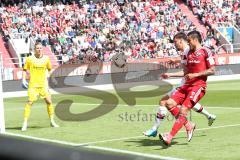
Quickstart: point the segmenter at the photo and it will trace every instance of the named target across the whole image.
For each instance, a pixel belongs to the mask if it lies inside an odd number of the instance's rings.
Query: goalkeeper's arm
[[[58,83],[56,79],[55,78],[52,73],[54,71],[52,70],[48,70],[49,76],[50,81],[54,84],[55,87]]]
[[[28,83],[26,79],[26,70],[23,70],[22,75],[22,87],[26,89],[28,89]]]

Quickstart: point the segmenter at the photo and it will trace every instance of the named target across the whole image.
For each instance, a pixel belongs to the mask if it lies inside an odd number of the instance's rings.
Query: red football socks
[[[175,106],[169,110],[170,113],[171,111],[171,113],[175,118],[179,115],[180,109],[179,107]]]
[[[170,134],[174,137],[177,133],[183,126],[186,122],[187,120],[185,116],[181,115],[179,115],[179,116],[175,122],[171,131]]]

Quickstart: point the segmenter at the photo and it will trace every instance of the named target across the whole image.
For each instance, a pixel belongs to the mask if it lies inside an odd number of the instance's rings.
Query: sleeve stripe
[[[212,57],[210,57],[206,60],[208,60],[210,65],[214,65],[215,63],[214,58]]]

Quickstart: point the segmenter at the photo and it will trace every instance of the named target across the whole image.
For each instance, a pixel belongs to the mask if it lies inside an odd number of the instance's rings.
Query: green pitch
[[[186,142],[186,134],[184,130],[177,135],[171,146],[167,147],[163,143],[159,141],[158,137],[150,138],[142,136],[142,132],[150,128],[154,121],[154,115],[156,107],[161,96],[146,98],[138,98],[136,106],[128,106],[117,95],[119,102],[118,106],[110,112],[98,118],[87,121],[68,122],[56,119],[61,128],[52,128],[50,127],[45,104],[41,99],[33,105],[31,115],[29,121],[29,129],[25,132],[20,131],[23,119],[23,111],[27,97],[4,99],[6,126],[7,132],[43,138],[75,143],[80,145],[84,143],[91,145],[131,151],[137,152],[178,158],[191,159],[239,159],[240,153],[240,81],[225,81],[223,82],[217,82],[209,83],[207,93],[200,103],[211,113],[217,115],[217,119],[214,123],[212,127],[208,127],[206,118],[202,115],[192,112],[192,119],[197,125],[197,129],[191,142]],[[53,101],[55,105],[62,100],[69,99],[75,101],[70,109],[72,113],[82,113],[94,109],[101,101],[96,99],[77,95],[61,95],[53,95]],[[159,132],[163,132],[170,131],[173,121],[170,115],[163,123],[159,129]],[[106,141],[113,139],[112,141]]]

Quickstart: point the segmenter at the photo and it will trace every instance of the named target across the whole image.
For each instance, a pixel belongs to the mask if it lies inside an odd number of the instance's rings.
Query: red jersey
[[[194,52],[190,51],[189,52],[187,55],[187,60],[186,69],[187,73],[198,73],[206,70],[215,65],[214,55],[213,54],[208,48],[204,47],[202,47]],[[197,77],[190,80],[186,80],[186,85],[195,85],[206,86],[207,76],[200,76],[202,77]]]

